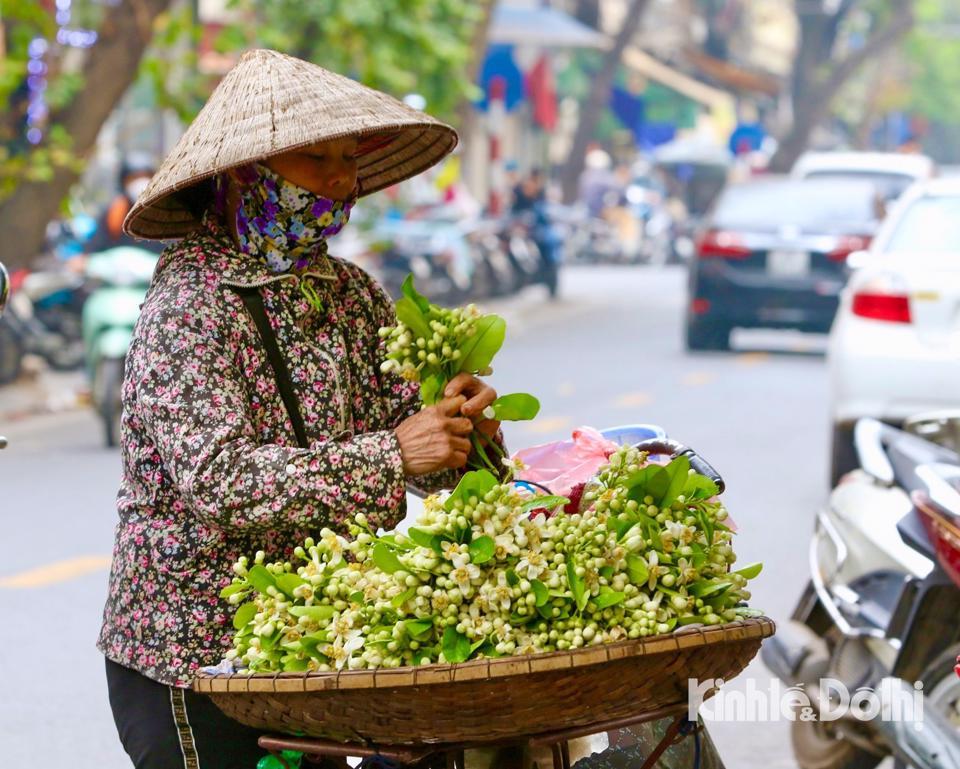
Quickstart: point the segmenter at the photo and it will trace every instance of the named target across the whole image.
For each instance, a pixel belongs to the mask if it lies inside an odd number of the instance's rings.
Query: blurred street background
[[[127,765],[110,716],[96,639],[106,587],[120,467],[116,438],[124,355],[159,249],[119,232],[125,212],[220,78],[249,47],[273,47],[356,78],[456,125],[463,141],[454,155],[428,174],[362,200],[330,251],[368,268],[393,295],[411,271],[421,292],[444,305],[474,301],[508,320],[507,340],[491,381],[501,392],[532,391],[544,404],[538,420],[507,429],[510,449],[569,437],[574,427],[653,423],[701,453],[724,475],[742,563],[765,562],[751,602],[779,622],[788,618],[808,578],[807,546],[815,515],[836,479],[853,467],[851,432],[854,419],[868,415],[896,424],[922,409],[960,407],[956,318],[960,289],[956,276],[930,278],[929,259],[960,257],[960,9],[953,0],[332,0],[320,4],[273,0],[2,0],[0,15],[0,259],[11,273],[11,303],[0,322],[0,432],[10,443],[0,454],[0,602],[7,620],[0,625],[0,740],[8,763],[117,769]],[[796,769],[787,722],[710,725],[728,768]],[[746,672],[762,686],[771,678],[758,659]],[[869,273],[872,257],[888,259],[882,276]]]

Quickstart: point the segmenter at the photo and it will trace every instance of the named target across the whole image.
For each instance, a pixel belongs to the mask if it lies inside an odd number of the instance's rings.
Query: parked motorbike
[[[559,266],[562,259],[562,237],[560,227],[553,222],[547,202],[542,201],[535,204],[532,209],[513,216],[507,224],[507,228],[510,235],[508,254],[512,255],[516,266],[527,284],[541,283],[545,285],[551,297],[556,297],[558,290]]]
[[[960,460],[955,445],[940,445],[918,436],[960,435],[960,415],[913,419],[904,432],[871,419],[860,420],[855,427],[855,442],[861,468],[845,477],[832,493],[825,508],[819,512],[809,554],[811,578],[791,618],[765,646],[762,655],[767,666],[787,685],[803,684],[819,716],[831,701],[826,679],[839,679],[850,693],[867,686],[879,695],[882,714],[899,713],[902,718],[868,717],[854,708],[834,720],[798,718],[792,722],[792,740],[797,761],[802,769],[872,769],[886,756],[894,756],[900,768],[941,769],[960,766],[960,681],[954,671],[960,643]],[[896,707],[917,692],[913,682],[922,682],[922,709]]]
[[[71,321],[74,301],[71,297],[79,295],[81,278],[63,270],[33,273],[23,270],[11,276],[9,284],[10,296],[8,310],[0,321],[0,384],[11,382],[19,376],[24,355],[30,353],[42,357],[53,369],[66,370],[80,366],[83,360],[83,349],[78,326]]]
[[[83,337],[86,353],[86,368],[91,387],[92,402],[102,421],[106,445],[111,447],[117,444],[121,411],[121,390],[123,379],[125,357],[130,345],[135,324],[158,258],[156,254],[136,247],[122,246],[91,255],[87,263],[87,276],[95,287],[83,310]]]

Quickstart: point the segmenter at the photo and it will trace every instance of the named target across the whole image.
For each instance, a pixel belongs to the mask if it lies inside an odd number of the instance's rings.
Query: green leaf
[[[456,502],[461,501],[466,502],[472,495],[480,499],[498,484],[497,478],[487,470],[477,470],[465,473],[454,490],[444,503],[444,509],[448,512],[452,511]]]
[[[304,672],[308,670],[309,664],[308,660],[299,658],[291,655],[283,659],[283,672]]]
[[[330,643],[331,638],[330,631],[322,630],[303,636],[300,641],[302,650],[311,656],[315,657],[319,655],[318,647],[322,644]]]
[[[407,536],[418,546],[431,549],[438,553],[442,553],[441,537],[434,533],[415,527],[411,527],[407,532]]]
[[[667,620],[667,624],[670,631],[674,630],[678,622],[678,617],[674,617]]]
[[[444,377],[438,374],[433,374],[422,379],[420,385],[420,396],[422,401],[425,406],[435,405],[441,399],[442,393],[447,383]]]
[[[454,627],[447,626],[445,629],[442,640],[441,647],[443,653],[447,661],[451,663],[460,663],[466,661],[469,657],[471,653],[471,644],[466,636],[456,631]]]
[[[602,587],[599,594],[593,599],[600,610],[619,604],[625,600],[625,594],[619,591],[615,591],[606,587]]]
[[[475,652],[483,646],[488,643],[487,638],[483,638],[473,643],[470,647],[470,656],[472,657]]]
[[[545,584],[538,579],[531,580],[531,584],[536,600],[536,606],[539,607],[546,605],[549,599],[549,592]]]
[[[275,578],[277,587],[286,595],[291,599],[295,599],[294,590],[307,582],[297,574],[289,573],[279,575]]]
[[[336,613],[336,609],[328,605],[316,605],[312,606],[293,606],[289,608],[289,613],[296,617],[307,617],[315,621],[322,621],[332,618]]]
[[[568,584],[579,611],[583,610],[588,602],[590,597],[586,592],[584,580],[576,574],[574,561],[571,559],[566,563]]]
[[[269,587],[276,587],[277,585],[274,577],[265,567],[260,564],[255,564],[248,572],[247,579],[253,587],[261,593],[266,594]]]
[[[249,583],[245,581],[233,583],[222,589],[219,595],[222,598],[226,598],[246,590],[250,589]]]
[[[387,545],[378,541],[374,546],[372,552],[372,560],[376,566],[386,573],[391,574],[404,569],[403,565],[395,553],[389,549]]]
[[[260,636],[260,646],[262,650],[267,651],[273,650],[277,645],[280,638],[282,637],[282,633],[277,629],[271,636]]]
[[[707,555],[703,546],[698,543],[693,543],[691,546],[694,552],[692,559],[693,566],[698,570],[702,568],[707,561]]]
[[[493,557],[496,548],[494,540],[491,537],[484,535],[473,540],[468,547],[471,563],[478,565],[485,563]]]
[[[416,588],[410,588],[391,599],[391,604],[394,608],[399,609],[405,603],[416,595]]]
[[[647,484],[647,493],[656,500],[663,500],[670,485],[671,480],[670,476],[665,468],[658,465],[652,474]]]
[[[635,554],[630,554],[627,558],[627,562],[628,572],[631,583],[638,585],[645,584],[649,578],[649,570],[648,565],[645,559]]]
[[[461,348],[462,356],[460,362],[459,371],[475,373],[490,366],[494,357],[501,347],[505,338],[506,326],[504,319],[496,315],[486,315],[478,321],[475,334],[467,340]]]
[[[698,615],[686,615],[678,618],[679,624],[683,626],[700,623],[702,623],[702,617]]]
[[[614,574],[614,570],[612,566],[603,566],[598,570],[601,577],[610,580]]]
[[[689,459],[685,456],[681,455],[672,460],[665,471],[669,477],[669,484],[664,494],[659,503],[660,507],[666,507],[672,504],[683,491],[687,484],[689,475],[690,465]]]
[[[537,606],[536,608],[538,613],[542,618],[550,620],[553,618],[552,611],[552,607],[548,606]]]
[[[623,540],[628,532],[636,525],[640,522],[640,518],[626,513],[621,513],[615,520],[615,529],[618,541]]]
[[[569,498],[555,495],[545,495],[543,496],[535,497],[525,501],[521,506],[521,511],[525,514],[537,509],[544,509],[548,511],[552,511],[558,507],[567,505],[570,501]]]
[[[701,500],[705,499],[709,499],[719,494],[719,489],[714,481],[702,475],[696,474],[688,475],[687,481],[683,492],[687,499]]]
[[[427,298],[417,292],[414,286],[414,276],[410,272],[403,282],[401,289],[403,296],[409,299],[425,314],[430,310],[430,303]]]
[[[363,591],[358,590],[350,594],[349,598],[351,602],[355,603],[360,604],[364,603],[364,595]]]
[[[503,421],[523,421],[535,419],[540,410],[540,403],[538,399],[528,393],[515,393],[498,397],[491,405],[495,419]]]
[[[425,619],[407,620],[405,623],[408,634],[416,640],[422,640],[422,637],[430,633],[433,628],[433,619]]]
[[[257,605],[252,602],[248,602],[241,605],[237,610],[233,619],[233,625],[236,630],[240,630],[246,627],[253,619],[257,612]]]
[[[699,598],[704,598],[724,591],[732,587],[733,583],[728,581],[700,580],[689,586],[689,593]]]
[[[624,487],[629,489],[628,498],[641,503],[648,493],[647,488],[651,478],[661,468],[656,465],[647,465],[631,475],[624,482]]]
[[[377,542],[381,542],[392,550],[412,550],[416,546],[411,542],[402,542],[398,539],[396,534],[384,534],[383,536],[377,537]]]
[[[513,569],[509,569],[506,573],[507,583],[512,587],[518,585],[520,581],[519,577]]]
[[[738,574],[749,580],[756,578],[761,572],[763,567],[763,563],[757,562],[744,567],[732,573]]]
[[[408,327],[416,338],[431,339],[433,334],[423,313],[415,302],[404,296],[396,302],[396,312],[398,320]]]

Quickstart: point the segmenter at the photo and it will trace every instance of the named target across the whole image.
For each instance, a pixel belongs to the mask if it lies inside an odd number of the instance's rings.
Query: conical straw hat
[[[133,236],[150,239],[180,238],[199,226],[199,220],[172,194],[229,169],[314,143],[354,135],[361,139],[358,155],[358,179],[360,195],[366,195],[416,175],[442,160],[458,143],[455,129],[385,94],[313,64],[270,50],[248,51],[221,82],[173,150],[168,155],[125,219],[123,230]]]

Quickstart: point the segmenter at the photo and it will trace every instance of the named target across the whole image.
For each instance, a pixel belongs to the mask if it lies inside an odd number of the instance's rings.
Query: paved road
[[[579,424],[606,426],[630,422],[657,422],[712,461],[728,481],[726,500],[741,530],[737,546],[742,562],[765,561],[766,569],[755,585],[753,603],[777,619],[786,617],[805,579],[805,548],[815,508],[825,497],[827,422],[824,360],[814,353],[821,341],[786,335],[746,335],[739,340],[748,346],[731,354],[687,355],[682,346],[683,273],[677,269],[575,268],[563,273],[562,300],[549,304],[536,289],[498,308],[509,318],[508,338],[492,380],[501,392],[523,390],[539,394],[544,408],[532,425],[510,427],[506,437],[513,448],[563,437]],[[118,454],[101,448],[96,422],[83,411],[24,420],[5,427],[12,446],[0,456],[0,505],[5,532],[0,542],[0,600],[6,620],[0,624],[0,673],[4,694],[0,701],[0,740],[8,764],[116,769],[126,766],[107,707],[100,658],[93,646],[103,600],[114,518],[113,503],[119,469]],[[785,724],[723,724],[711,727],[730,768],[793,769]],[[758,663],[747,671],[764,688],[768,676]]]

